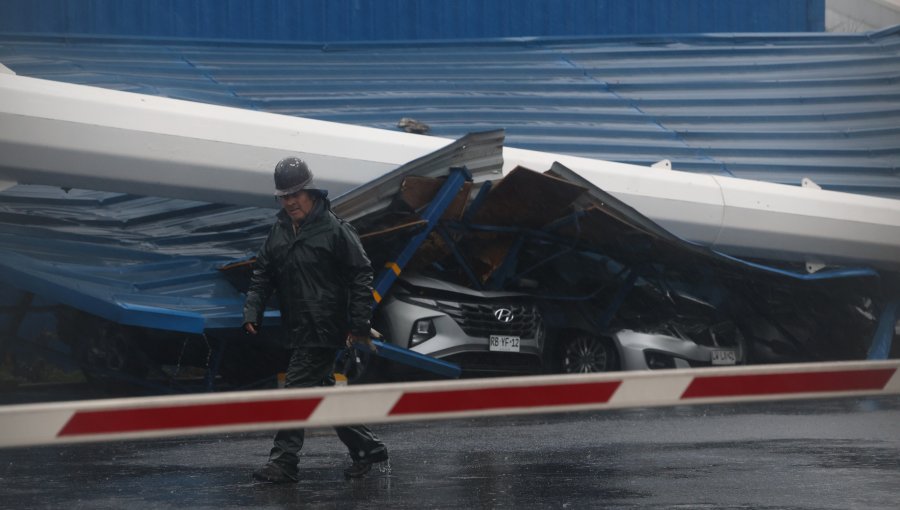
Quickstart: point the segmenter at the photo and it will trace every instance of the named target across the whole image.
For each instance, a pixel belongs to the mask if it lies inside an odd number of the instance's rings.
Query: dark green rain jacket
[[[335,215],[326,197],[319,197],[313,210],[295,233],[289,215],[282,210],[277,214],[278,221],[274,224],[255,261],[243,311],[244,320],[260,326],[267,301],[273,291],[277,291],[282,323],[288,347],[343,347],[348,331],[360,335],[369,335],[370,329],[373,273],[370,262],[353,227]]]

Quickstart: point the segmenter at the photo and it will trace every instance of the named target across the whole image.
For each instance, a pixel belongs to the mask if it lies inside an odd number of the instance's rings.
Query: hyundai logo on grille
[[[512,321],[514,317],[512,311],[506,308],[501,308],[494,311],[494,315],[497,320],[501,322],[508,323]]]

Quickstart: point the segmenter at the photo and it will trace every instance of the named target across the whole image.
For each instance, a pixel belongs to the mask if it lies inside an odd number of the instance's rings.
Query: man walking
[[[373,274],[370,262],[354,229],[331,211],[326,191],[313,188],[313,174],[303,160],[291,157],[278,162],[274,170],[275,195],[283,207],[256,259],[244,307],[244,330],[250,334],[257,334],[268,298],[277,290],[282,324],[292,351],[284,385],[290,388],[334,385],[333,368],[336,355],[341,348],[357,342],[370,344],[371,290]],[[289,429],[276,432],[268,463],[252,474],[256,480],[274,483],[298,482],[298,454],[304,443],[304,429]],[[353,464],[343,472],[350,479],[364,476],[374,463],[386,461],[388,456],[385,446],[365,425],[334,427],[339,438],[347,447]]]

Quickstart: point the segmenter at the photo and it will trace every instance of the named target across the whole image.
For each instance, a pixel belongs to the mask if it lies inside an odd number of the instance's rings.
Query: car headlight
[[[674,357],[669,355],[658,352],[646,350],[644,351],[645,361],[649,369],[666,369],[675,368],[675,361]]]
[[[412,332],[410,336],[409,343],[410,348],[420,344],[436,335],[435,325],[431,319],[418,319],[413,325]]]

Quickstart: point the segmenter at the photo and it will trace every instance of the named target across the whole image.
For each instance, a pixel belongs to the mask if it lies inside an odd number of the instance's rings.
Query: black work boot
[[[373,464],[388,461],[388,456],[386,448],[383,447],[367,456],[363,456],[359,459],[354,459],[351,466],[344,470],[344,474],[347,479],[354,478],[359,478],[363,477],[370,471]]]
[[[276,484],[281,483],[296,483],[299,479],[296,469],[292,470],[288,466],[283,466],[275,462],[269,462],[261,468],[254,471],[252,475],[255,480]]]

